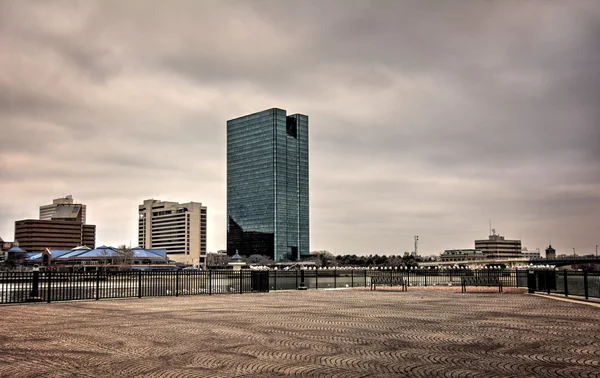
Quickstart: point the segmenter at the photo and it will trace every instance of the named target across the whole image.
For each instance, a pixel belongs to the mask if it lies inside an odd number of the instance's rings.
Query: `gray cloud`
[[[174,5],[158,1],[47,2],[0,2],[0,191],[0,236],[10,240],[15,219],[36,216],[38,206],[67,193],[88,204],[89,220],[97,225],[100,244],[121,244],[135,238],[136,206],[147,197],[202,202],[209,207],[209,250],[222,249],[225,243],[225,120],[274,106],[310,115],[312,249],[331,249],[338,253],[398,253],[411,248],[413,235],[420,234],[423,253],[434,254],[446,248],[471,248],[474,239],[486,236],[489,217],[506,237],[521,237],[528,248],[543,247],[549,238],[559,250],[591,250],[597,243],[600,205],[600,12],[597,2],[490,1],[486,2],[390,1],[283,2],[279,1],[179,1]]]

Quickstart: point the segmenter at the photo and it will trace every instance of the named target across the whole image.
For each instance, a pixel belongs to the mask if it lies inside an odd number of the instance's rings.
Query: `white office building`
[[[139,246],[144,249],[153,248],[165,248],[169,259],[182,263],[205,266],[206,260],[206,246],[207,208],[196,202],[184,203],[171,202],[149,199],[139,206],[138,239]]]

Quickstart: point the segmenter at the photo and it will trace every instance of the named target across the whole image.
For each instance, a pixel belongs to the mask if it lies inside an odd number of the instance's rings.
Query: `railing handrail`
[[[568,280],[564,290],[566,296],[580,290],[574,281],[583,279],[590,284],[585,290],[589,296],[600,296],[600,272],[572,271],[554,269],[544,270],[520,269],[484,269],[480,270],[454,269],[439,270],[435,269],[389,269],[373,270],[367,269],[287,270],[251,270],[212,269],[206,270],[156,271],[152,270],[55,272],[54,271],[36,272],[28,271],[0,272],[0,303],[17,303],[40,299],[48,301],[61,300],[114,298],[152,296],[198,294],[241,293],[260,291],[297,289],[303,281],[307,288],[367,287],[374,283],[385,281],[389,283],[405,281],[410,286],[460,285],[463,283],[481,286],[487,280],[500,281],[504,287],[527,288],[529,274],[552,277],[560,276],[561,283],[565,276]],[[37,280],[34,286],[34,276]]]

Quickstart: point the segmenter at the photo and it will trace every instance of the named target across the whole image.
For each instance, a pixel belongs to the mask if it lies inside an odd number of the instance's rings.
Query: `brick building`
[[[80,246],[86,246],[90,248],[95,248],[95,237],[96,229],[95,225],[87,225],[77,221],[41,220],[28,219],[15,222],[15,240],[21,248],[29,252],[42,251],[46,248],[57,249],[71,249]]]

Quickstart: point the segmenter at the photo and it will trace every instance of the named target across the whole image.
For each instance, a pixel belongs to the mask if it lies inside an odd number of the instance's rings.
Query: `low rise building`
[[[9,249],[3,252],[0,256],[0,261],[8,267],[12,267],[23,264],[27,257],[27,252],[19,247],[18,246],[14,246]]]
[[[481,250],[473,249],[454,249],[450,250],[445,250],[440,256],[440,260],[445,262],[446,261],[459,261],[480,260],[485,258],[485,256]]]
[[[507,240],[502,236],[496,233],[493,229],[491,234],[487,240],[475,240],[475,249],[480,251],[488,258],[517,258],[522,257],[522,251],[521,240]]]
[[[52,249],[70,249],[79,246],[95,247],[95,239],[96,225],[86,225],[80,222],[76,221],[42,220],[27,219],[15,221],[15,240],[22,249],[31,252],[40,252],[47,248]]]
[[[4,241],[0,236],[0,253],[4,252],[14,247],[18,247],[18,242],[12,241]]]
[[[530,260],[539,260],[542,258],[540,253],[539,250],[535,251],[528,251],[528,249],[527,248],[523,248],[522,252],[522,256],[527,258]]]
[[[116,268],[147,269],[156,268],[160,269],[169,266],[167,254],[165,249],[144,249],[139,247],[131,248],[118,248],[107,246],[102,246],[93,249],[87,247],[81,246],[74,248],[65,250],[61,249],[47,249],[38,253],[28,253],[27,261],[29,265],[34,264],[38,264],[47,267],[64,267],[85,269],[89,267]]]

